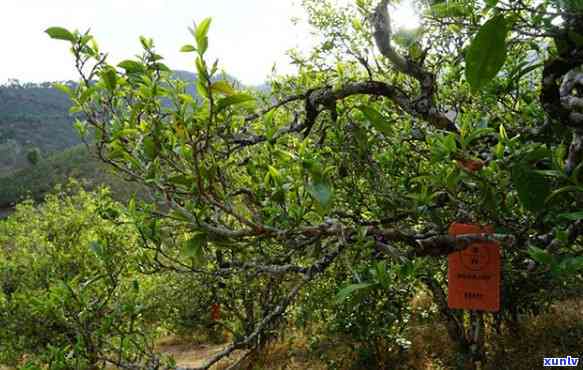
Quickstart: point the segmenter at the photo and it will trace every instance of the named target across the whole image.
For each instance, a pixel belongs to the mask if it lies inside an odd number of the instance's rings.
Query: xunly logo
[[[543,366],[548,367],[562,366],[571,367],[575,367],[577,366],[579,362],[579,358],[568,356],[567,357],[549,358],[544,358],[543,361]]]

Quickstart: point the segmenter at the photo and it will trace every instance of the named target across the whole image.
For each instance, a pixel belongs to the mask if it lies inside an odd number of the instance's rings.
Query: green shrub
[[[36,205],[29,201],[17,206],[16,213],[0,224],[0,362],[17,366],[26,354],[28,366],[48,366],[52,369],[91,369],[104,367],[108,360],[120,363],[144,363],[148,361],[159,361],[152,354],[153,327],[146,325],[148,306],[144,299],[152,285],[148,279],[137,274],[134,261],[136,253],[136,232],[123,219],[116,203],[112,201],[107,191],[102,189],[92,193],[77,189],[72,185],[65,189],[48,195],[43,205]]]

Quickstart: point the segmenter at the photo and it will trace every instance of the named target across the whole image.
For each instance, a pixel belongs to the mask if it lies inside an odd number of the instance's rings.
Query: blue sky
[[[200,20],[208,16],[214,17],[209,35],[210,39],[209,57],[220,59],[221,67],[247,84],[258,84],[264,81],[276,62],[278,72],[288,73],[294,70],[284,52],[293,47],[309,48],[311,38],[307,26],[293,26],[291,17],[301,17],[303,13],[296,0],[71,0],[4,0],[0,5],[0,39],[2,43],[2,58],[0,64],[0,84],[10,78],[16,78],[24,82],[35,81],[77,79],[66,44],[49,39],[43,31],[50,26],[62,26],[70,29],[91,30],[102,50],[110,54],[110,63],[129,58],[140,52],[138,37],[142,35],[154,38],[159,53],[166,57],[166,63],[170,68],[194,71],[192,56],[178,51],[183,44],[192,42],[187,27],[191,25],[193,20]]]

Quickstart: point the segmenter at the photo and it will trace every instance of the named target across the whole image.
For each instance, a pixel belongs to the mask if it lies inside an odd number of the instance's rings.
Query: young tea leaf
[[[191,258],[197,262],[198,265],[204,262],[204,250],[208,243],[208,235],[205,233],[199,233],[194,234],[190,239],[186,241],[184,245],[183,250],[184,255]]]
[[[224,98],[217,103],[216,112],[220,112],[230,106],[244,103],[252,101],[254,101],[254,98],[250,95],[242,93],[241,94],[237,94]]]
[[[144,153],[149,160],[153,160],[157,155],[157,150],[156,145],[154,139],[150,136],[146,136],[148,137],[145,137],[143,142],[144,148]]]
[[[382,114],[375,109],[371,107],[365,106],[361,106],[357,108],[362,112],[365,117],[373,126],[376,130],[382,133],[386,136],[391,136],[391,131],[387,121],[382,115]]]
[[[127,74],[134,73],[143,73],[145,70],[144,66],[140,63],[135,61],[129,60],[124,60],[118,64],[119,67],[125,70]]]
[[[189,45],[184,45],[180,50],[180,52],[189,53],[187,52],[192,52],[196,51],[196,48],[192,45],[187,44]]]
[[[112,68],[107,68],[102,72],[101,77],[107,89],[111,91],[115,90],[115,89],[117,85],[117,75],[116,71]]]
[[[369,283],[361,283],[359,284],[352,284],[344,288],[337,293],[336,298],[337,302],[341,302],[350,295],[356,291],[365,289],[369,288],[375,284]]]
[[[195,38],[198,40],[203,38],[207,36],[208,32],[212,19],[210,18],[205,18],[196,28],[195,34]]]
[[[59,40],[69,41],[73,43],[77,40],[73,33],[72,33],[66,29],[61,27],[53,27],[49,28],[45,31],[51,38]]]
[[[218,92],[228,96],[234,95],[236,93],[232,86],[226,81],[224,80],[214,82],[211,86],[211,90],[214,92]]]

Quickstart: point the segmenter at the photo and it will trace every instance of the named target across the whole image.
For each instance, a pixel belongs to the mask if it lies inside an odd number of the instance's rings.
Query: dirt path
[[[196,345],[185,343],[172,343],[171,341],[167,344],[158,345],[157,349],[161,352],[174,358],[178,367],[184,367],[188,368],[201,366],[213,355],[224,349],[228,344],[213,345],[211,344],[202,344]],[[15,369],[0,365],[0,370],[13,370]],[[231,360],[238,358],[237,352],[232,356]]]
[[[191,344],[163,344],[165,345],[160,345],[158,349],[163,353],[172,356],[175,360],[178,367],[195,367],[202,366],[208,358],[222,350],[226,347],[226,344],[217,345],[207,344],[202,344],[194,346]]]

